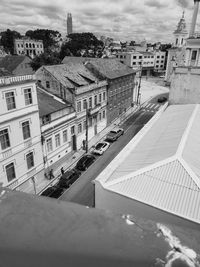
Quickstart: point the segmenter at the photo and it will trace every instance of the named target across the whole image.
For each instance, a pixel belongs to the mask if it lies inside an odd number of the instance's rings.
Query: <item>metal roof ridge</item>
[[[182,156],[178,158],[179,161],[183,167],[189,175],[193,181],[197,186],[199,189],[200,191],[200,180],[195,173],[191,168],[187,162],[182,158]]]
[[[149,165],[145,167],[123,176],[106,183],[106,187],[109,187],[116,184],[124,181],[130,178],[132,178],[139,175],[147,172],[157,168],[165,165],[174,161],[178,160],[176,156],[177,155],[173,155],[173,156],[166,158],[165,159]]]
[[[177,157],[181,157],[183,153],[187,139],[194,121],[196,117],[196,115],[199,109],[199,104],[196,104],[191,116],[188,122],[184,132],[182,136],[181,140],[178,146],[177,152],[176,153]]]

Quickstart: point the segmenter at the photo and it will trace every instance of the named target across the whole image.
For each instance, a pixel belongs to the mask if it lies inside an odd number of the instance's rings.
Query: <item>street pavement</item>
[[[80,177],[60,198],[60,200],[69,201],[77,203],[83,205],[94,207],[95,203],[94,202],[94,185],[92,182],[102,171],[117,155],[127,144],[141,129],[153,116],[159,109],[163,105],[159,104],[147,103],[139,110],[120,126],[124,129],[125,133],[117,141],[112,143],[109,149],[101,156],[96,156],[96,160]]]

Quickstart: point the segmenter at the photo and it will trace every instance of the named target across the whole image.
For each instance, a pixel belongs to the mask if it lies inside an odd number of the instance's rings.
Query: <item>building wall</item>
[[[26,55],[31,57],[32,58],[41,54],[44,53],[43,41],[41,40],[33,40],[29,38],[23,38],[21,39],[15,39],[14,44],[14,50],[15,54],[20,55]]]
[[[5,186],[9,185],[10,189],[21,183],[27,179],[33,177],[37,180],[37,174],[42,171],[44,167],[43,162],[39,117],[37,98],[36,91],[35,82],[31,81],[27,81],[17,82],[9,84],[10,79],[8,78],[5,86],[0,84],[0,131],[7,129],[10,143],[10,146],[3,148],[1,142],[0,149],[0,181]],[[8,110],[6,102],[5,94],[13,92],[16,108]],[[11,163],[15,164],[14,165],[15,173],[15,178],[9,182],[7,178],[6,170],[6,166]],[[22,122],[29,122],[30,132],[30,137],[24,140],[22,126]],[[32,104],[25,105],[24,89],[31,89],[32,100]],[[32,168],[28,169],[27,165],[26,156],[28,152],[33,152],[34,164]],[[25,79],[26,76],[19,76],[19,80],[20,79]],[[15,81],[18,77],[14,77]]]
[[[155,61],[154,70],[159,71],[159,70],[163,70],[165,67],[165,62],[166,52],[160,51],[156,51],[155,54]]]
[[[31,61],[32,61],[29,57],[25,57],[25,58],[17,67],[12,73],[15,75],[30,75],[34,73],[34,72],[31,66],[30,65]]]
[[[159,223],[168,224],[180,225],[184,227],[188,227],[188,223],[194,229],[199,229],[199,224],[189,221],[185,219],[172,214],[153,207],[149,205],[143,203],[129,198],[113,192],[103,188],[100,183],[96,181],[95,184],[95,208],[101,209],[108,210],[116,214],[129,214],[137,217],[138,218],[142,218],[155,221]]]
[[[200,82],[200,68],[198,67],[176,67],[174,71],[172,78],[170,90],[169,99],[170,104],[191,104],[200,103],[200,90],[199,86]]]
[[[108,93],[107,114],[107,123],[108,125],[126,111],[127,109],[131,107],[133,100],[133,93],[135,85],[135,74],[131,74],[126,76],[120,77],[109,81],[108,86]]]

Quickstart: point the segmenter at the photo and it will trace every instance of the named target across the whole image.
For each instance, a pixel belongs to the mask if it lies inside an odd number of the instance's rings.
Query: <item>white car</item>
[[[101,142],[100,142],[95,146],[93,151],[91,151],[95,154],[97,154],[101,155],[109,148],[110,144],[107,142],[103,141]]]

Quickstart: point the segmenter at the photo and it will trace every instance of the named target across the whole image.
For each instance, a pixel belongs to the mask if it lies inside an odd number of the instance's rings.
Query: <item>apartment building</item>
[[[14,53],[18,55],[26,55],[32,58],[41,54],[44,53],[44,49],[43,42],[42,40],[35,40],[31,39],[28,37],[24,37],[20,39],[15,39],[14,42]]]
[[[156,51],[155,52],[155,59],[154,70],[157,71],[161,71],[165,69],[166,56],[166,52],[158,50]]]
[[[70,154],[72,150],[72,143],[71,128],[74,127],[75,123],[76,114],[74,109],[70,103],[66,101],[64,101],[57,97],[51,94],[39,87],[37,87],[37,91],[39,111],[41,132],[42,136],[41,135],[43,154],[45,168],[45,172],[48,173],[49,169],[48,168],[53,164],[65,156]]]
[[[90,139],[105,128],[107,124],[107,112],[106,108],[107,100],[107,95],[106,91],[107,81],[104,79],[99,79],[88,70],[82,62],[76,62],[64,64],[51,66],[43,66],[36,72],[36,76],[39,83],[44,89],[51,93],[72,104],[75,110],[76,114],[76,119],[74,120],[74,124],[70,126],[70,130],[69,134],[71,139],[72,144],[72,149],[75,150],[79,149],[83,144],[86,139],[86,112],[88,112],[88,139]]]
[[[37,182],[38,175],[43,172],[44,168],[42,152],[41,137],[39,117],[38,105],[35,81],[34,77],[31,75],[23,75],[25,76],[5,77],[1,77],[0,80],[0,156],[0,183],[12,189],[16,188],[20,184],[28,189],[29,187],[33,188],[33,184]]]

